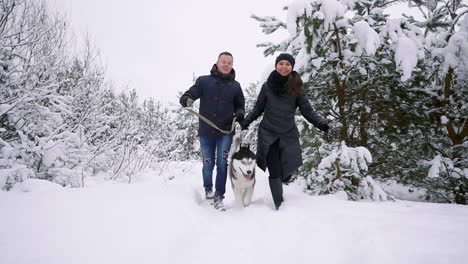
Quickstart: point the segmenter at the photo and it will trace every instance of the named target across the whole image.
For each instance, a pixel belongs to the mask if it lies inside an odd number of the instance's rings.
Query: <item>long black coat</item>
[[[262,170],[266,171],[266,158],[269,148],[276,140],[280,139],[281,164],[282,162],[284,176],[291,175],[303,164],[299,139],[299,133],[294,118],[297,107],[299,107],[301,114],[311,123],[316,126],[326,122],[324,119],[314,112],[310,103],[305,95],[295,95],[288,93],[281,95],[277,95],[268,85],[266,81],[262,87],[253,110],[249,113],[245,119],[244,124],[248,125],[259,117],[264,112],[263,118],[259,126],[258,133],[257,160],[257,164]]]
[[[199,110],[200,114],[207,118],[215,124],[221,129],[226,130],[230,130],[234,116],[244,116],[245,108],[244,110],[245,102],[243,92],[239,83],[235,79],[235,72],[233,68],[230,74],[223,74],[219,72],[215,63],[211,70],[210,75],[200,76],[192,87],[181,96],[180,101],[181,105],[185,107],[188,98],[195,100],[200,99],[200,106]],[[209,125],[199,118],[199,127],[198,132],[199,136],[218,136],[223,134]]]

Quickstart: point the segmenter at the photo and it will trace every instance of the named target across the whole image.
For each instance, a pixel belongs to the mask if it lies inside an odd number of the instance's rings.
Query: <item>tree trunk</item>
[[[348,124],[346,119],[345,108],[345,92],[347,84],[345,79],[341,83],[337,73],[335,72],[333,75],[334,83],[338,99],[338,105],[340,117],[339,118],[340,122],[342,125],[340,133],[340,141],[344,141],[349,145],[348,128]],[[343,60],[343,56],[341,48],[341,44],[339,32],[335,22],[333,23],[335,36],[336,36],[336,50],[340,59],[340,63],[339,64],[342,69],[344,68]]]
[[[464,139],[468,136],[468,122],[467,118],[463,118],[461,126],[464,126],[457,131],[455,130],[453,121],[449,117],[446,110],[450,103],[450,98],[452,94],[451,87],[452,89],[454,71],[453,68],[449,68],[446,76],[444,82],[444,100],[440,103],[443,108],[441,115],[445,115],[448,119],[448,122],[445,124],[448,134],[453,146],[463,144]],[[457,153],[453,153],[453,158],[459,158],[461,154]],[[440,123],[440,115],[438,118]]]

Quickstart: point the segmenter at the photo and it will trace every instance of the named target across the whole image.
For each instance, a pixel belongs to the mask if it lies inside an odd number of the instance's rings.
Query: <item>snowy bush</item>
[[[372,162],[372,157],[370,153],[366,148],[362,147],[351,148],[346,146],[345,142],[342,142],[340,146],[331,152],[327,157],[323,158],[319,165],[317,170],[314,170],[308,179],[308,188],[311,193],[320,194],[329,194],[344,191],[348,194],[349,199],[354,200],[362,200],[387,201],[387,195],[377,183],[369,176],[364,174],[368,171],[368,164]]]
[[[14,165],[13,167],[9,168],[0,168],[0,189],[3,190],[7,191],[11,189],[17,182],[22,182],[30,178],[33,178],[34,174],[32,170],[28,168],[24,165]]]
[[[86,172],[82,168],[78,167],[73,169],[65,168],[52,168],[48,170],[39,177],[42,179],[47,180],[58,184],[64,187],[83,187],[83,179],[85,178]]]
[[[146,100],[141,104],[135,90],[116,93],[112,83],[106,80],[104,68],[99,65],[98,57],[95,50],[87,39],[84,49],[75,56],[67,35],[66,22],[59,16],[51,16],[45,1],[34,0],[30,1],[7,1],[0,6],[3,18],[0,29],[0,151],[1,189],[8,190],[16,182],[20,182],[27,178],[45,179],[69,187],[84,187],[84,179],[104,171],[113,173],[108,179],[130,182],[133,177],[159,159],[173,160],[178,159],[187,159],[193,152],[174,151],[187,146],[176,139],[187,130],[177,130],[174,121],[177,115],[171,115],[168,109],[152,99]]]
[[[468,169],[461,169],[454,166],[454,162],[450,159],[437,154],[435,158],[426,164],[430,166],[426,181],[436,188],[433,188],[428,191],[428,195],[433,196],[433,200],[436,200],[446,202],[451,202],[453,201],[459,204],[467,204],[468,192],[466,188],[468,185]]]

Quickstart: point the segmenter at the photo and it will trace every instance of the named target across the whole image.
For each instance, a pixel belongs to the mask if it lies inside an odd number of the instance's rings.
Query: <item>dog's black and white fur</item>
[[[256,155],[250,149],[248,144],[242,144],[240,135],[236,135],[234,138],[234,143],[231,149],[231,154],[229,170],[229,176],[231,180],[231,184],[234,194],[237,206],[242,207],[246,207],[251,203],[252,195],[254,190],[255,182]]]

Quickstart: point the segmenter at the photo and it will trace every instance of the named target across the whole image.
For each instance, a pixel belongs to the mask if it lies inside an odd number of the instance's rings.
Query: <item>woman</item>
[[[263,85],[259,94],[254,108],[241,123],[243,131],[264,112],[264,115],[258,130],[257,164],[264,172],[268,167],[269,175],[269,184],[276,210],[278,210],[283,200],[283,193],[282,182],[286,182],[290,180],[291,176],[302,164],[301,149],[299,139],[299,133],[294,118],[297,107],[299,107],[301,114],[311,123],[323,131],[327,133],[330,128],[326,121],[314,112],[308,100],[302,87],[303,82],[297,72],[293,71],[295,60],[290,54],[282,53],[276,58],[275,65],[275,69],[269,76],[267,80]]]

